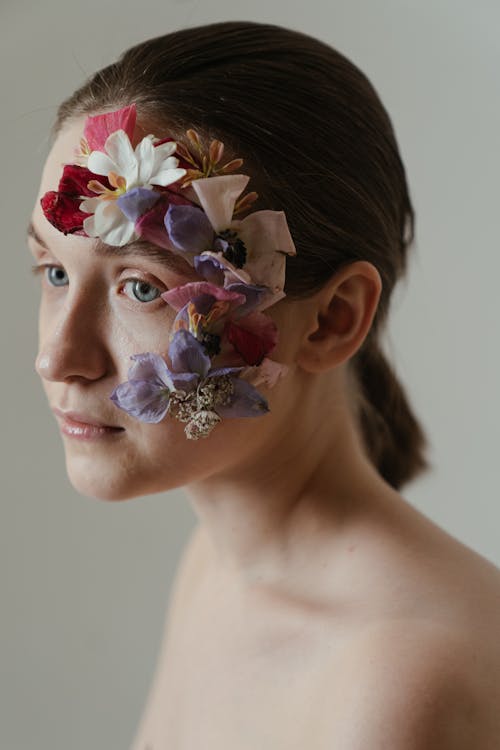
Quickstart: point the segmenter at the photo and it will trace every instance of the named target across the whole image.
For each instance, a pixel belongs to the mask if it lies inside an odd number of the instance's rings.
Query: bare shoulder
[[[465,633],[432,622],[395,620],[370,624],[350,640],[343,659],[330,673],[326,672],[323,686],[320,737],[335,739],[335,750],[472,750],[495,750],[500,734],[500,674],[481,678],[478,674],[478,654]]]
[[[324,696],[330,691],[331,706],[323,704],[321,715],[325,724],[323,736],[332,735],[337,750],[463,750],[493,750],[498,747],[500,732],[500,569],[420,514],[409,512],[403,523],[381,528],[368,527],[349,548],[344,578],[351,572],[351,578],[363,582],[355,589],[355,598],[361,617],[345,645],[343,659],[325,672]]]
[[[493,646],[491,635],[500,633],[500,569],[489,560],[453,536],[415,508],[399,495],[388,514],[374,521],[370,519],[355,528],[347,546],[349,554],[343,554],[340,561],[343,576],[347,581],[355,576],[361,582],[357,590],[359,605],[372,620],[383,621],[403,618],[409,621],[430,621],[460,633],[465,633],[469,639],[486,642]]]

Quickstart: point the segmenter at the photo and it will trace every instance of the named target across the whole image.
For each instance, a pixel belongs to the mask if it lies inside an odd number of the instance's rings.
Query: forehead
[[[47,243],[59,242],[61,237],[65,239],[63,235],[51,225],[43,213],[40,203],[41,197],[48,191],[57,191],[64,165],[75,163],[75,152],[79,145],[80,139],[83,135],[86,117],[81,117],[65,124],[56,138],[45,161],[42,172],[41,178],[32,216],[32,222],[40,236],[44,237]],[[85,239],[89,242],[88,238],[74,238],[78,240]]]
[[[84,128],[86,117],[80,117],[65,124],[56,138],[47,157],[43,169],[37,199],[37,204],[44,193],[50,190],[57,190],[64,165],[75,163],[76,152],[80,144],[80,140],[83,136]]]
[[[86,116],[82,116],[66,123],[55,140],[44,165],[39,188],[31,220],[28,227],[28,235],[42,241],[41,245],[60,249],[71,244],[82,244],[87,248],[91,247],[95,255],[103,257],[134,255],[148,258],[164,266],[167,270],[197,279],[199,278],[193,267],[181,256],[145,241],[138,241],[122,247],[115,247],[105,244],[101,240],[78,235],[65,235],[57,230],[45,217],[40,204],[41,197],[48,191],[57,191],[64,165],[75,163],[76,153],[79,148],[80,140],[83,136]]]

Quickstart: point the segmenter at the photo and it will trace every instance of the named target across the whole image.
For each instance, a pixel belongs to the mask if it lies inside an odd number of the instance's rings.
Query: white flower
[[[88,236],[99,237],[110,245],[121,246],[137,238],[134,222],[127,218],[116,203],[116,199],[135,187],[151,188],[156,185],[165,187],[177,181],[186,174],[186,170],[178,168],[179,160],[173,156],[177,144],[172,140],[154,147],[153,143],[154,136],[150,135],[142,139],[134,150],[127,134],[121,128],[110,135],[104,145],[105,152],[92,151],[88,157],[87,166],[89,170],[98,175],[105,175],[115,189],[111,190],[94,181],[95,190],[101,196],[84,200],[80,205],[80,210],[93,214],[84,220],[83,228]]]

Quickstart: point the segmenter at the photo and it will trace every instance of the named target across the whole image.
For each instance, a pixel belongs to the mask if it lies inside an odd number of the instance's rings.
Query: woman
[[[36,366],[61,429],[70,479],[81,493],[115,501],[183,486],[200,521],[187,545],[176,579],[157,671],[133,750],[242,749],[431,750],[494,749],[500,740],[500,573],[492,564],[435,525],[401,496],[399,489],[427,468],[425,435],[381,349],[380,337],[394,286],[405,270],[415,219],[390,118],[368,80],[350,61],[320,41],[282,27],[246,22],[230,22],[183,30],[139,44],[92,78],[61,105],[30,228],[31,245],[42,279],[39,350]]]

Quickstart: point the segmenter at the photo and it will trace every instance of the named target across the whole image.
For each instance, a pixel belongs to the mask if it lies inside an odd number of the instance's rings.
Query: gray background
[[[2,261],[5,272],[2,294],[2,406],[1,633],[0,747],[10,750],[128,750],[135,733],[153,673],[172,576],[195,517],[180,491],[111,504],[78,496],[66,479],[60,437],[32,367],[36,348],[37,281],[31,279],[24,235],[48,145],[47,134],[58,104],[89,74],[135,42],[182,27],[224,19],[268,21],[308,32],[332,44],[356,63],[374,83],[394,122],[417,214],[417,241],[408,280],[396,290],[387,346],[431,439],[434,472],[404,489],[403,496],[461,540],[499,565],[499,492],[500,402],[499,307],[500,251],[498,238],[500,150],[499,63],[500,6],[497,2],[446,0],[313,0],[297,6],[266,0],[146,0],[136,1],[46,0],[42,3],[0,0]]]

